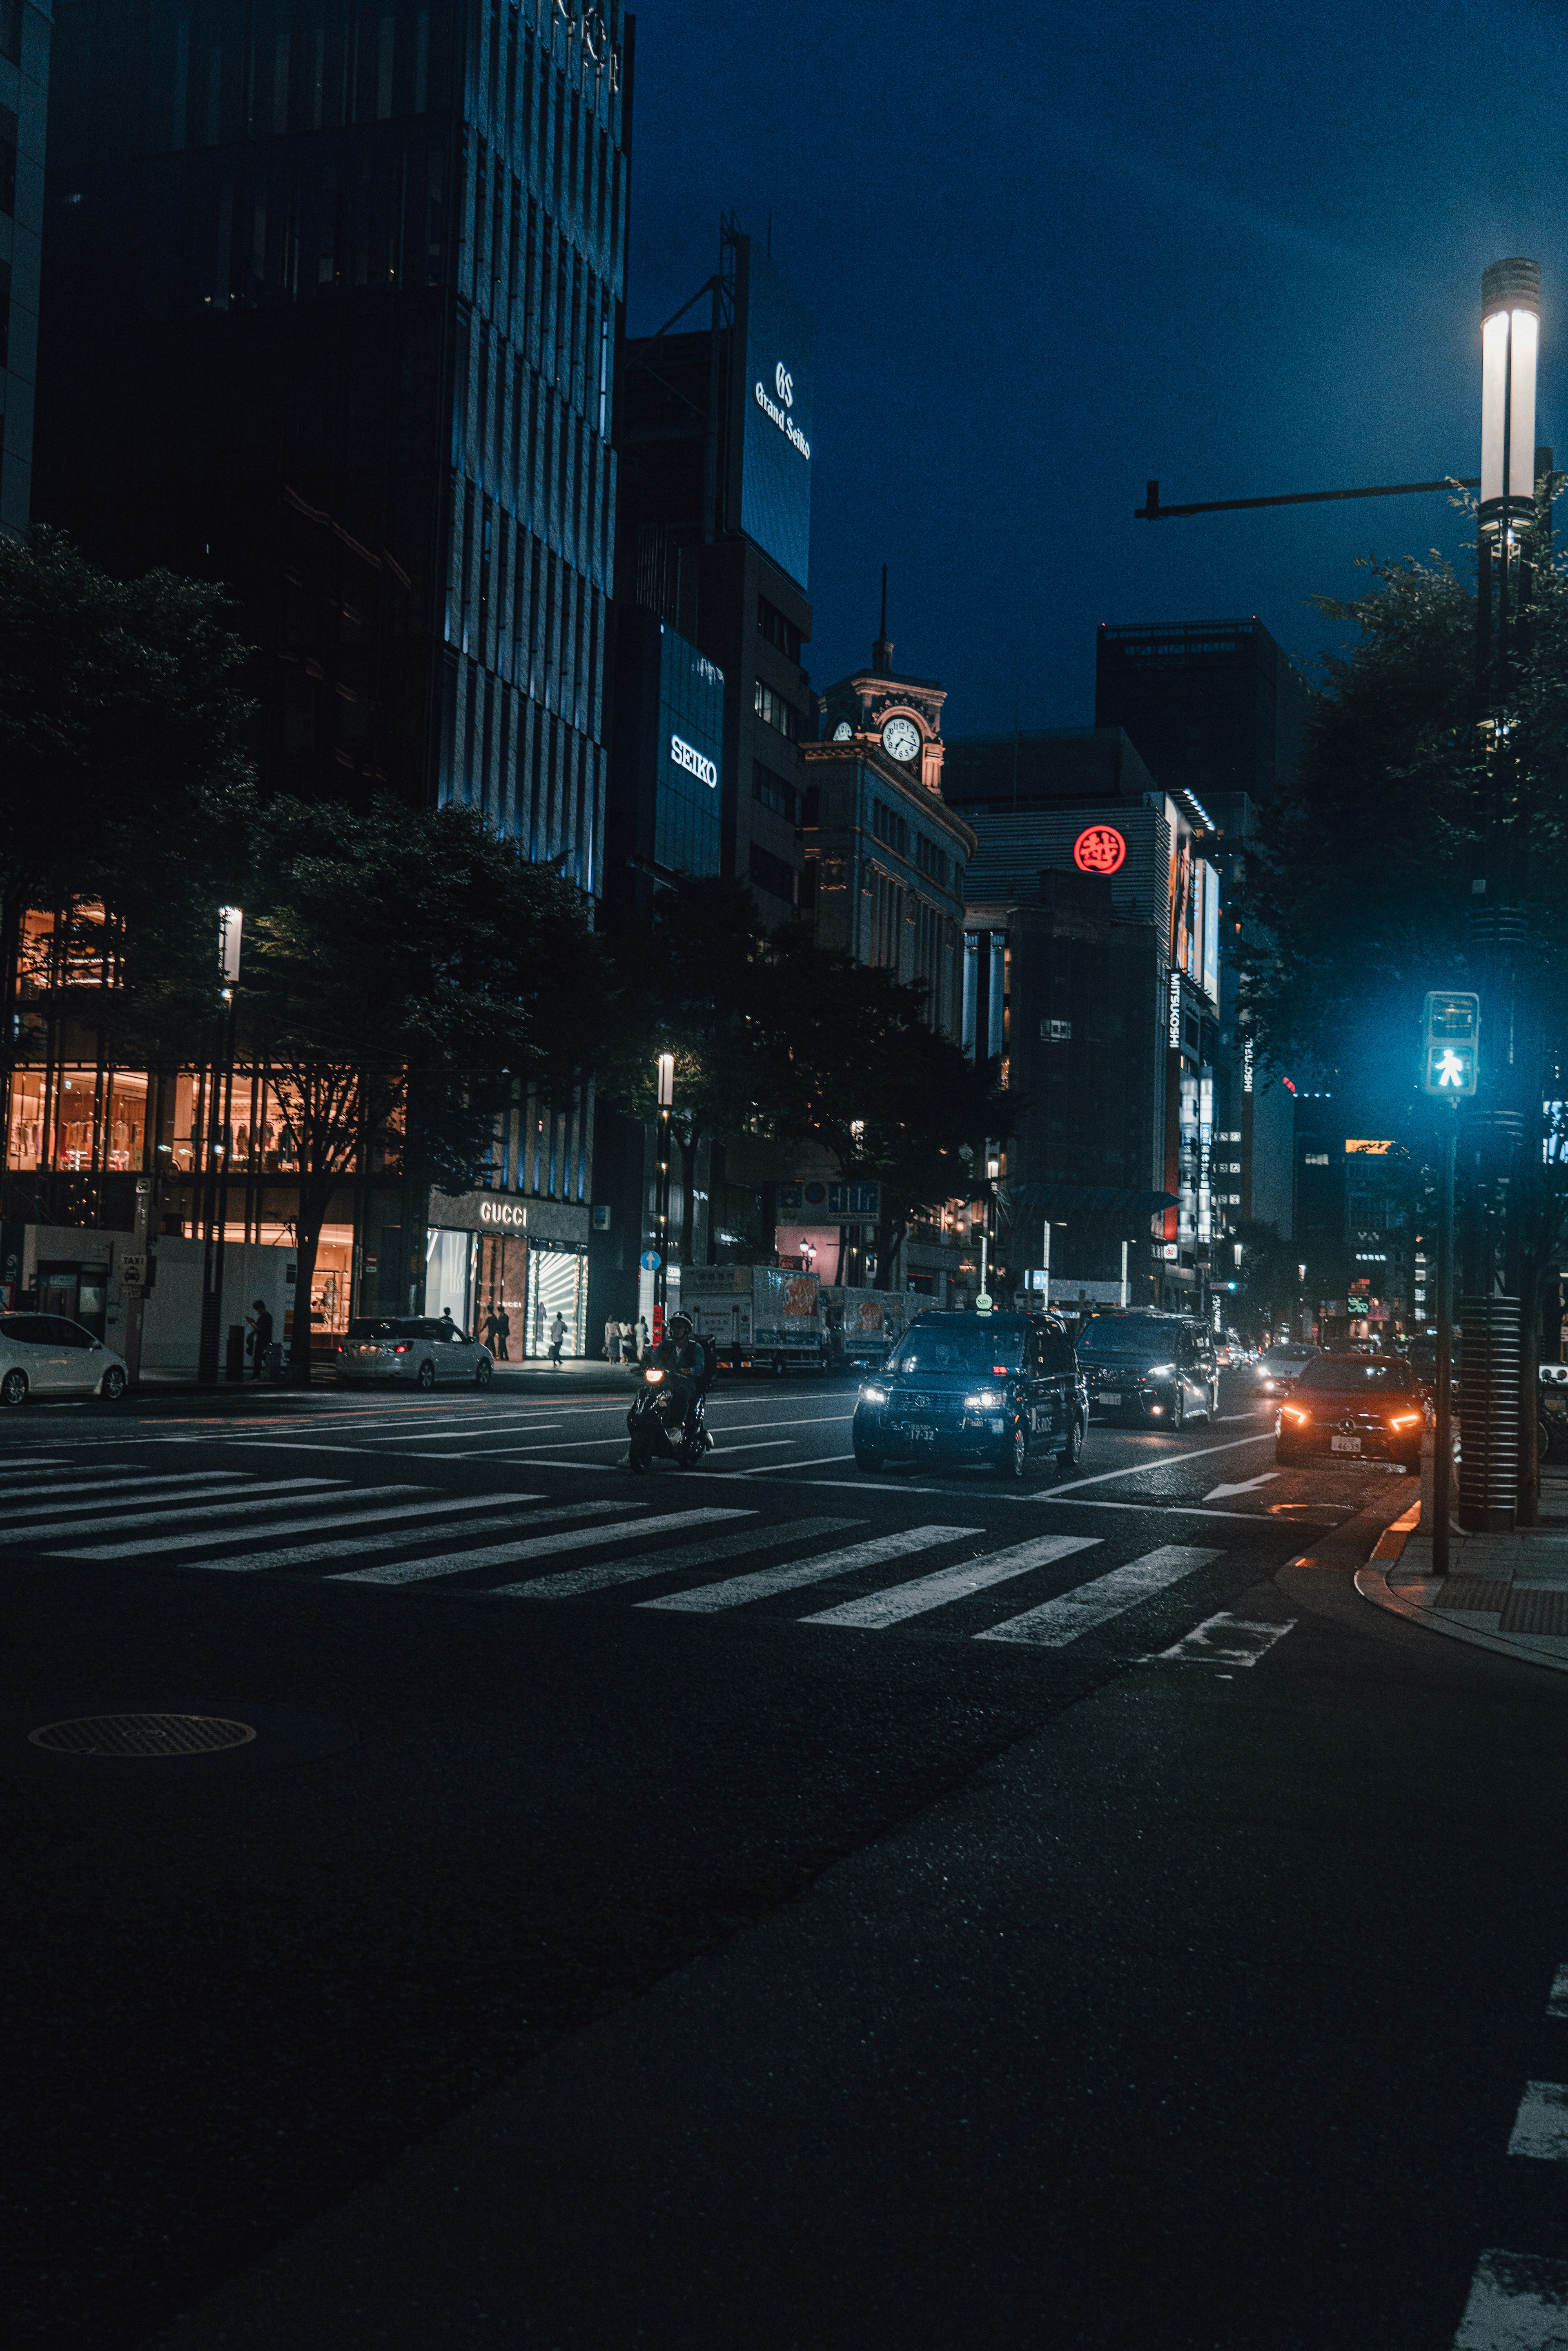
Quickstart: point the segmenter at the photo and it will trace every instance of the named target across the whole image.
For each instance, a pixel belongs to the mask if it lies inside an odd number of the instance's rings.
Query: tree
[[[60,533],[37,526],[19,539],[0,533],[0,968],[3,972],[5,1068],[30,1046],[16,1018],[23,920],[30,907],[64,916],[67,928],[89,926],[116,981],[96,1008],[117,1050],[157,1059],[175,1053],[191,1024],[209,1020],[217,1007],[217,909],[232,893],[254,805],[246,737],[251,709],[235,681],[249,651],[227,627],[223,590],[162,571],[120,582],[91,565]]]
[[[789,1053],[780,1044],[775,957],[749,888],[727,877],[683,878],[659,893],[651,923],[628,927],[612,942],[622,1019],[600,1075],[604,1092],[630,1113],[651,1124],[655,1118],[654,1057],[667,1050],[674,1059],[674,1111],[671,1126],[683,1165],[681,1256],[688,1261],[693,1249],[697,1159],[703,1142],[727,1142],[747,1132],[772,1136],[788,1122],[789,1102]]]
[[[278,800],[263,820],[235,1016],[244,1045],[264,1064],[289,1126],[298,1174],[298,1297],[308,1301],[322,1224],[334,1190],[355,1168],[379,1166],[414,1185],[460,1190],[474,1183],[492,1147],[497,1120],[519,1081],[559,1096],[584,1081],[605,1033],[610,998],[607,968],[579,894],[554,866],[530,865],[517,844],[496,839],[475,812],[460,806],[417,813],[383,796],[363,816],[344,807]],[[309,1324],[305,1311],[297,1315],[291,1359],[299,1376],[309,1377]]]
[[[887,1288],[895,1254],[915,1217],[963,1192],[974,1197],[988,1187],[969,1171],[983,1163],[986,1141],[1008,1132],[1010,1112],[994,1065],[977,1065],[930,1024],[925,988],[817,945],[802,924],[779,933],[772,943],[771,1011],[780,1058],[789,1061],[785,1119],[797,1134],[812,1135],[833,1152],[845,1176],[874,1177],[881,1185],[882,1212],[878,1232],[878,1285]]]
[[[1532,1518],[1537,1489],[1535,1393],[1540,1301],[1568,1230],[1568,1170],[1542,1143],[1541,1104],[1557,1098],[1568,975],[1568,580],[1537,532],[1525,549],[1531,594],[1500,676],[1479,676],[1475,595],[1443,561],[1369,564],[1370,592],[1349,602],[1320,598],[1320,609],[1360,631],[1350,652],[1328,657],[1300,771],[1262,813],[1262,843],[1246,875],[1251,940],[1243,954],[1244,1016],[1275,1060],[1315,1064],[1332,1089],[1376,1102],[1379,1123],[1427,1159],[1436,1155],[1430,1109],[1416,1092],[1416,1024],[1427,988],[1478,987],[1483,997],[1483,1069],[1489,1037],[1511,1040],[1489,1066],[1506,1070],[1525,1134],[1511,1167],[1508,1286],[1520,1290],[1525,1332],[1520,1506]],[[1500,897],[1522,914],[1518,949],[1501,956],[1492,912]]]

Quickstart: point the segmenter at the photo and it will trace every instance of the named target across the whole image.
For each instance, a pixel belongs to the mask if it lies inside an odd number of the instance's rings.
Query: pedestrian
[[[648,1322],[645,1316],[639,1316],[637,1327],[637,1350],[636,1360],[644,1361],[651,1352],[651,1337]]]
[[[252,1377],[264,1377],[265,1359],[273,1343],[274,1321],[264,1301],[258,1298],[254,1303],[253,1311],[246,1319],[250,1325],[253,1359]]]
[[[509,1334],[509,1319],[502,1303],[497,1301],[489,1309],[484,1327],[486,1343],[497,1361],[508,1361],[507,1342]]]
[[[604,1354],[606,1361],[613,1364],[619,1361],[621,1342],[621,1325],[617,1317],[607,1320],[604,1329]]]
[[[620,1359],[623,1364],[634,1364],[637,1359],[637,1341],[635,1326],[629,1321],[622,1326],[620,1345]]]
[[[444,1342],[452,1343],[460,1339],[462,1335],[454,1322],[449,1305],[443,1308],[442,1322],[443,1326],[439,1336]]]
[[[549,1329],[549,1359],[553,1368],[561,1368],[561,1348],[567,1333],[567,1326],[559,1310]]]

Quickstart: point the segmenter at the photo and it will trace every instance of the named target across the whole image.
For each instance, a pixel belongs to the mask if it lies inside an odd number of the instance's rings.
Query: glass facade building
[[[654,857],[660,866],[695,876],[721,872],[722,799],[720,789],[724,746],[725,682],[723,674],[702,652],[660,623],[660,685]]]
[[[52,21],[51,0],[0,0],[0,528],[20,532],[29,520],[41,240],[44,214],[44,153]]]
[[[601,8],[548,0],[65,0],[57,11],[36,509],[117,570],[162,564],[233,587],[240,632],[256,644],[260,765],[265,783],[301,792],[466,801],[595,892],[603,852],[605,618],[613,554],[612,362],[625,268],[627,26],[616,0]]]

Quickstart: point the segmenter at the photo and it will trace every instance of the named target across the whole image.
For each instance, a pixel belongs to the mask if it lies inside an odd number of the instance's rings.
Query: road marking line
[[[854,1455],[851,1453],[834,1457],[812,1457],[810,1462],[799,1466],[816,1468],[841,1461],[853,1460]],[[759,1465],[756,1469],[737,1474],[750,1477],[776,1474],[773,1465]],[[736,1451],[750,1448],[736,1447]]]
[[[1547,2007],[1547,2015],[1556,2017],[1568,2017],[1568,1962],[1560,1963],[1555,1972]]]
[[[280,1552],[262,1552],[193,1562],[199,1571],[248,1572],[308,1565],[331,1557],[363,1557],[406,1543],[416,1534],[423,1541],[494,1533],[494,1528],[456,1520],[443,1520],[411,1530],[394,1525],[382,1534],[357,1533],[340,1539],[290,1547]],[[607,1500],[553,1507],[528,1512],[527,1522],[530,1527],[608,1515],[622,1506]],[[531,1503],[549,1499],[539,1496],[515,1496],[512,1500]]]
[[[619,1525],[597,1525],[568,1532],[376,1568],[348,1573],[327,1579],[385,1584],[416,1582],[495,1565],[510,1566],[530,1559],[578,1549],[649,1538],[650,1533],[663,1528],[686,1527],[751,1515],[737,1510],[705,1509],[650,1520],[640,1517]],[[514,1597],[523,1587],[501,1586],[499,1590]],[[649,1506],[638,1503],[618,1506],[643,1512]]]
[[[1568,2262],[1490,2248],[1480,2254],[1463,2315],[1454,2340],[1453,2351],[1568,2351]]]
[[[853,1413],[839,1415],[803,1416],[747,1424],[723,1424],[713,1421],[710,1414],[710,1424],[718,1434],[726,1435],[746,1433],[757,1428],[784,1426],[791,1429],[812,1426],[838,1424],[853,1418]]]
[[[35,1541],[49,1547],[88,1534],[173,1523],[200,1517],[230,1517],[247,1510],[282,1508],[305,1499],[302,1489],[335,1488],[337,1491],[321,1499],[340,1499],[345,1481],[309,1478],[299,1478],[248,1487],[240,1499],[232,1500],[212,1496],[190,1507],[172,1507],[169,1502],[150,1503],[142,1499],[110,1516],[84,1520],[74,1510],[63,1518],[52,1518],[44,1524],[0,1528],[0,1545]]]
[[[649,1556],[636,1563],[616,1562],[566,1572],[509,1588],[512,1595],[540,1599],[565,1598],[669,1573],[682,1573],[738,1555],[756,1555],[796,1541],[841,1531],[864,1522],[852,1519],[822,1517],[788,1522],[765,1530],[750,1529],[709,1541]]]
[[[104,1464],[97,1478],[85,1478],[80,1470],[69,1480],[18,1489],[15,1500],[26,1503],[38,1496],[85,1495],[92,1500],[152,1486],[172,1487],[191,1492],[217,1482],[238,1489],[255,1475],[246,1470],[161,1473],[125,1478],[116,1476],[112,1464]],[[62,1507],[57,1500],[37,1515],[47,1516]],[[20,1513],[7,1506],[6,1522],[15,1522]],[[106,1478],[114,1479],[110,1485],[100,1481]],[[148,1495],[149,1501],[160,1498]]]
[[[1266,1512],[1256,1512],[1167,1502],[1162,1499],[1145,1502],[1130,1502],[1094,1498],[1064,1497],[1075,1508],[1134,1511],[1145,1516],[1166,1515],[1197,1515],[1222,1520],[1280,1526],[1281,1520]],[[1033,1497],[1019,1497],[1022,1499],[1052,1500],[1058,1499],[1053,1492]]]
[[[1248,1480],[1233,1483],[1221,1483],[1204,1496],[1201,1499],[1206,1503],[1231,1495],[1255,1491],[1266,1483],[1277,1481],[1281,1474],[1279,1469],[1262,1473]]]
[[[62,1459],[49,1457],[26,1457],[6,1460],[5,1465],[7,1469],[42,1468],[58,1468],[68,1466]]]
[[[498,1433],[504,1437],[510,1433],[504,1429],[497,1432],[487,1431],[485,1423],[476,1423],[471,1426],[461,1426],[415,1435],[397,1436],[396,1442],[400,1447],[416,1445],[446,1442],[454,1436],[462,1436],[468,1438],[486,1433]],[[524,1423],[528,1428],[553,1427],[565,1424],[550,1421]]]
[[[1076,1536],[1036,1538],[995,1553],[926,1575],[803,1618],[803,1623],[877,1631],[934,1608],[946,1605],[1063,1557],[1097,1546],[1100,1539]]]
[[[1223,1611],[1205,1621],[1148,1662],[1171,1662],[1212,1664],[1233,1667],[1253,1667],[1294,1625],[1296,1619],[1282,1623],[1243,1620]]]
[[[348,1499],[340,1493],[320,1497],[326,1510],[278,1522],[275,1527],[257,1531],[264,1540],[301,1532],[331,1531],[353,1525],[371,1526],[392,1521],[398,1528],[436,1514],[496,1509],[534,1499],[523,1496],[491,1497],[465,1501],[450,1497],[413,1506],[403,1502],[394,1509],[373,1509],[367,1506],[392,1497],[431,1492],[429,1486],[404,1485],[366,1489],[367,1507],[337,1507]],[[193,1551],[211,1547],[225,1538],[201,1530],[172,1538],[158,1537],[64,1552],[56,1555],[81,1559],[111,1559]],[[204,1567],[241,1568],[282,1564],[280,1555],[270,1552],[244,1554],[200,1562]],[[319,1556],[332,1555],[334,1548],[346,1552],[361,1547],[358,1539],[337,1546],[319,1545]],[[365,1549],[400,1539],[394,1534],[362,1539]],[[413,1529],[412,1534],[436,1531]]]
[[[1051,1499],[1079,1488],[1133,1475],[1147,1474],[1183,1466],[1187,1462],[1263,1442],[1273,1442],[1272,1433],[1266,1431],[1245,1439],[1230,1440],[1224,1444],[1163,1455],[1149,1462],[1075,1480],[1069,1486],[1051,1489]]]
[[[690,1613],[711,1613],[851,1573],[923,1550],[979,1535],[984,1530],[940,1525],[925,1525],[863,1542],[810,1561],[762,1571],[638,1604],[641,1607]]]
[[[1216,1550],[1164,1545],[1056,1598],[975,1635],[976,1639],[1014,1642],[1048,1646],[1063,1646],[1225,1555]]]
[[[1507,2148],[1508,2155],[1548,2161],[1568,2161],[1568,2085],[1530,2080],[1523,2092]]]

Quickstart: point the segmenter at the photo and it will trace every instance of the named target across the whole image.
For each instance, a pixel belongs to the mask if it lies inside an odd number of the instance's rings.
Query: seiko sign
[[[803,458],[810,462],[810,444],[788,412],[793,402],[793,379],[781,361],[776,367],[775,381],[779,396],[777,400],[769,394],[762,381],[758,380],[754,386],[754,397],[758,406]]]
[[[670,756],[674,765],[691,773],[710,789],[717,788],[718,769],[716,762],[701,754],[678,736],[672,734],[670,740]]]

